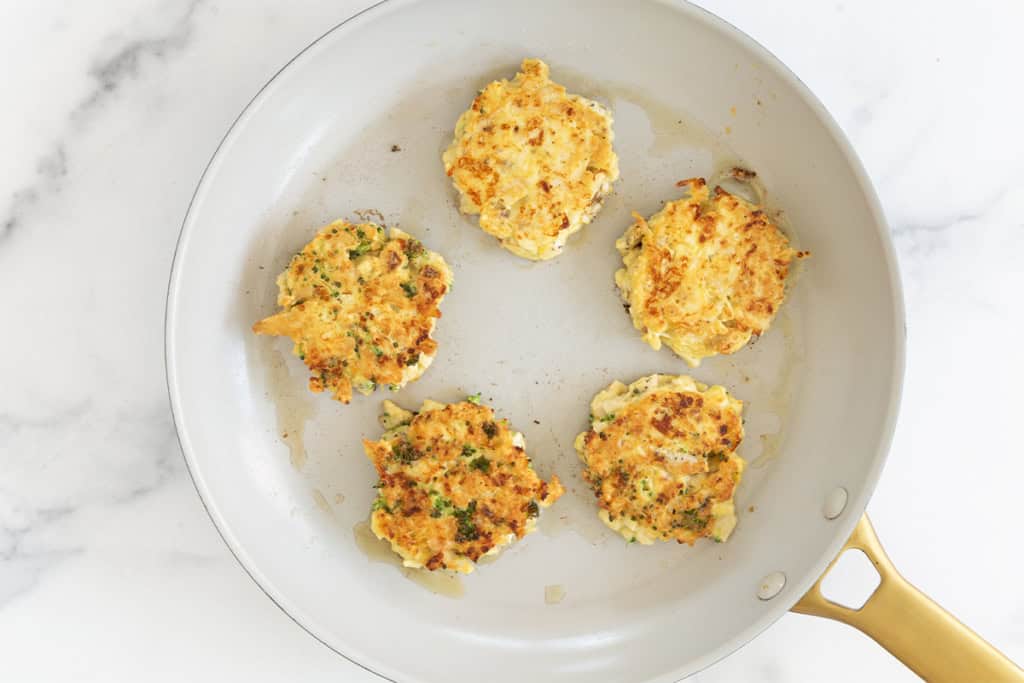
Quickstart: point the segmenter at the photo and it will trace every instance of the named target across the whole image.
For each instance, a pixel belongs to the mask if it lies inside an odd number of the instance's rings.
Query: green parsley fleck
[[[348,253],[350,260],[354,260],[359,257],[367,253],[372,248],[372,243],[363,239],[357,247],[348,251]]]
[[[684,510],[682,514],[682,526],[690,530],[697,531],[701,531],[708,525],[708,520],[700,517],[699,509],[694,509]]]
[[[467,396],[466,401],[475,405],[480,405],[481,401],[481,393],[477,391],[477,393]]]
[[[403,464],[409,464],[423,457],[423,453],[414,447],[410,442],[404,440],[392,445],[392,457],[396,460]]]
[[[411,282],[405,282],[401,284],[401,287],[405,293],[408,298],[413,298],[417,294],[418,290],[415,284]]]
[[[464,457],[471,457],[476,454],[477,450],[476,448],[469,444],[463,444],[461,455]]]
[[[472,541],[479,539],[479,532],[475,524],[472,519],[476,509],[476,501],[474,500],[464,509],[455,509],[452,514],[456,517],[457,523],[457,529],[456,542],[462,542]]]
[[[491,466],[491,461],[484,456],[479,456],[470,462],[470,468],[478,470],[484,473],[489,473]]]
[[[446,514],[452,514],[454,507],[453,503],[439,494],[434,493],[431,497],[433,498],[432,505],[431,517],[435,518],[439,518]]]
[[[497,435],[498,429],[497,425],[492,421],[487,421],[482,425],[482,429],[489,439],[493,439]]]
[[[408,259],[411,260],[425,251],[424,247],[418,240],[410,238],[405,247],[405,253]]]

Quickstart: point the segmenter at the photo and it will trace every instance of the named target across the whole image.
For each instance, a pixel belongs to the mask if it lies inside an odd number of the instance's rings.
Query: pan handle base
[[[793,612],[828,618],[853,626],[873,639],[925,680],[940,683],[969,681],[1024,682],[1024,671],[1005,656],[912,585],[896,570],[881,545],[868,518],[864,514],[842,550],[810,589],[792,608]],[[843,553],[850,549],[860,549],[873,564],[882,580],[860,609],[852,609],[829,600],[821,594],[821,584]]]

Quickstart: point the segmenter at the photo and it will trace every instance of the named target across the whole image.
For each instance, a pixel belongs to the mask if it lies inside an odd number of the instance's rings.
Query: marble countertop
[[[364,0],[118,0],[101,4],[42,0],[0,4],[0,52],[8,65],[0,121],[0,288],[8,315],[0,353],[0,642],[5,681],[135,681],[139,680],[368,681],[377,679],[318,644],[269,601],[236,563],[210,523],[185,470],[172,425],[165,388],[162,339],[166,279],[180,223],[200,173],[228,126],[258,88],[290,57],[329,27],[367,4]],[[1021,417],[1024,357],[1011,347],[1024,333],[1024,188],[1024,91],[1020,86],[1024,5],[1016,3],[852,2],[706,0],[702,4],[759,40],[793,69],[825,103],[858,149],[887,209],[905,283],[909,336],[905,395],[892,455],[868,510],[893,560],[906,576],[1016,661],[1024,661],[1024,597],[1018,501],[1024,454],[1013,427]],[[789,614],[751,644],[693,679],[705,683],[740,680],[820,681],[914,680],[909,672],[866,637],[841,624]]]

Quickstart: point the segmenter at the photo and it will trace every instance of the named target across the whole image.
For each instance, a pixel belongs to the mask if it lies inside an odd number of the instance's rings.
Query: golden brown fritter
[[[574,445],[585,467],[583,474],[598,500],[600,518],[629,541],[650,544],[659,539],[691,544],[703,536],[725,542],[736,524],[733,496],[746,463],[735,452],[743,437],[742,402],[730,396],[722,386],[707,387],[686,376],[650,375],[627,386],[617,381],[595,396],[591,405],[591,429],[579,435]]]
[[[612,114],[596,102],[566,92],[565,88],[549,80],[549,66],[538,59],[525,59],[515,79],[490,82],[458,120],[452,144],[443,155],[444,168],[461,195],[461,212],[478,215],[481,229],[498,238],[503,247],[521,257],[538,261],[559,255],[567,238],[592,220],[619,174],[617,157],[613,150]]]
[[[295,343],[293,351],[311,370],[309,386],[313,392],[331,391],[334,398],[348,404],[354,388],[367,395],[382,384],[397,389],[421,376],[433,359],[438,344],[430,337],[437,319],[441,316],[438,306],[450,288],[453,277],[444,259],[404,232],[394,228],[386,239],[383,228],[373,223],[354,224],[339,220],[321,229],[313,240],[292,258],[288,268],[278,277],[278,305],[284,310],[253,325],[255,334],[290,336]]]
[[[427,401],[417,414],[404,410],[385,400],[381,424],[387,430],[380,441],[364,440],[363,445],[380,478],[378,495],[371,514],[371,528],[379,538],[388,540],[407,566],[455,570],[466,574],[474,570],[476,561],[533,531],[540,508],[549,506],[565,492],[556,475],[547,484],[533,471],[521,434],[511,431],[505,420],[496,420],[492,409],[469,400],[448,405]]]
[[[636,327],[655,350],[665,344],[694,367],[706,356],[732,353],[743,347],[754,335],[763,335],[784,300],[786,279],[791,262],[808,254],[792,250],[786,237],[761,209],[717,187],[710,198],[705,180],[696,177],[677,184],[688,189],[688,197],[666,203],[663,209],[648,220],[634,213],[635,222],[616,243],[626,265],[614,277]]]

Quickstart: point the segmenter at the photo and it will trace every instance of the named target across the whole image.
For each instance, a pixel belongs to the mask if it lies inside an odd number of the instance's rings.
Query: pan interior
[[[694,8],[657,3],[443,1],[430,3],[390,2],[362,15],[321,39],[276,78],[235,125],[204,177],[185,224],[171,283],[167,329],[169,384],[183,449],[203,500],[232,550],[271,597],[323,642],[379,673],[404,680],[466,679],[483,670],[496,682],[543,674],[546,680],[675,680],[727,653],[783,613],[822,568],[863,509],[886,453],[901,369],[901,309],[892,261],[874,194],[828,116],[774,60],[734,30]],[[427,397],[448,402],[477,391],[527,437],[528,450],[542,476],[558,473],[569,492],[542,516],[540,530],[460,582],[412,580],[368,539],[364,526],[376,478],[359,442],[379,435],[376,417],[383,397],[413,408]],[[731,357],[710,359],[693,371],[668,351],[654,352],[642,343],[622,308],[611,277],[621,262],[613,246],[634,210],[648,216],[679,193],[675,181],[692,176],[712,177],[735,164],[756,170],[797,247],[814,254],[796,276],[787,302],[768,335]],[[440,353],[425,377],[398,393],[356,398],[346,407],[305,391],[306,372],[286,340],[253,337],[249,326],[274,309],[275,277],[318,226],[338,217],[356,218],[368,211],[420,238],[452,264],[456,279],[436,331]],[[439,159],[457,117],[488,80],[512,76],[527,55],[546,59],[556,81],[612,107],[622,176],[601,214],[552,262],[533,264],[512,257],[460,213]],[[573,437],[586,427],[590,397],[613,380],[629,381],[653,372],[684,374],[724,387],[745,402],[747,436],[739,451],[751,464],[738,493],[740,525],[726,544],[630,546],[600,524],[572,448]],[[827,494],[839,485],[849,490],[850,502],[840,519],[828,522],[821,512]],[[757,600],[759,580],[772,571],[785,572],[788,584],[774,601]]]

